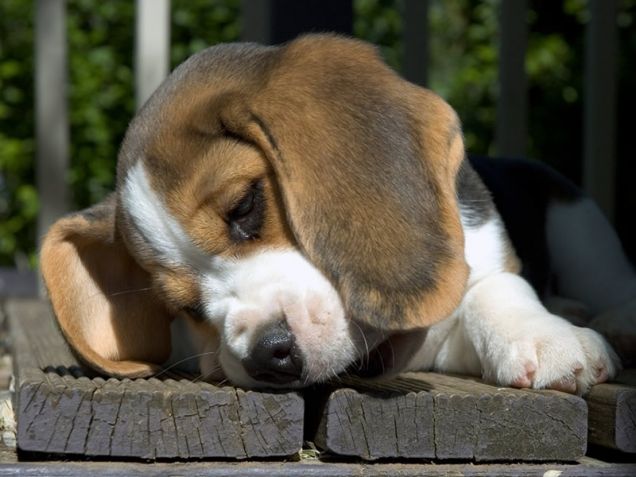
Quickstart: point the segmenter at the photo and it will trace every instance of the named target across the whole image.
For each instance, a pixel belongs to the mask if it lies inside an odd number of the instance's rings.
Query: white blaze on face
[[[227,258],[210,256],[198,249],[180,224],[171,214],[151,187],[141,161],[129,171],[122,193],[122,201],[127,213],[148,244],[158,255],[157,259],[166,266],[185,266],[197,270],[201,277],[199,284],[207,319],[217,328],[221,336],[219,354],[212,359],[219,362],[228,378],[238,385],[255,386],[260,384],[248,377],[240,362],[248,356],[254,335],[262,325],[280,320],[286,320],[304,359],[303,384],[325,380],[344,370],[356,357],[356,350],[350,335],[350,323],[346,318],[342,303],[337,292],[326,278],[296,249],[264,249],[257,253],[242,258]]]
[[[170,213],[159,196],[155,192],[151,186],[141,159],[128,172],[122,192],[122,203],[127,213],[147,243],[157,255],[156,259],[161,263],[167,266],[191,266],[204,269],[212,267],[222,267],[221,263],[214,257],[207,257],[203,252],[196,248],[182,226]]]
[[[293,250],[268,250],[228,263],[223,273],[207,273],[201,283],[202,295],[206,304],[207,315],[223,332],[225,348],[221,350],[220,360],[224,368],[236,369],[232,378],[237,382],[238,362],[249,355],[254,335],[262,325],[285,319],[304,358],[304,378],[308,383],[324,380],[344,370],[355,358],[355,349],[349,333],[349,323],[345,318],[343,306],[337,292],[320,272],[297,251]],[[243,372],[239,384],[255,385]]]

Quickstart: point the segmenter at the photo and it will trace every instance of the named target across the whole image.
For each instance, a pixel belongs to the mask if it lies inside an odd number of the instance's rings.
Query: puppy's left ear
[[[153,290],[149,274],[138,265],[117,233],[115,223],[116,199],[114,193],[98,205],[60,219],[51,227],[44,240],[40,257],[42,273],[59,326],[68,343],[82,361],[104,374],[120,377],[142,377],[151,375],[162,369],[158,366],[167,359],[171,351],[170,334],[171,316]]]
[[[262,81],[264,85],[251,95],[244,93],[219,101],[220,119],[223,128],[260,146],[271,163],[280,185],[290,225],[298,242],[308,257],[331,281],[340,293],[349,316],[383,330],[406,330],[428,326],[450,315],[460,302],[466,285],[468,269],[464,259],[464,242],[456,196],[455,178],[464,156],[463,140],[458,120],[453,110],[439,97],[400,78],[381,61],[373,48],[358,41],[323,35],[305,37],[277,50]]]

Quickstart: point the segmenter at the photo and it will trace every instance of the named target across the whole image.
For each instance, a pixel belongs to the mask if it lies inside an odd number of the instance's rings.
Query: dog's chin
[[[406,369],[415,353],[419,350],[426,337],[427,330],[423,329],[402,333],[394,333],[374,347],[365,355],[349,366],[346,371],[347,375],[376,380],[383,379],[390,379]]]
[[[246,371],[241,363],[241,360],[234,355],[227,347],[223,346],[219,349],[218,358],[219,358],[217,367],[219,367],[226,380],[232,385],[238,387],[246,389],[297,389],[307,385],[302,378],[287,382],[282,383],[278,383],[270,381],[261,381],[250,376]]]
[[[388,379],[398,374],[406,369],[415,353],[419,350],[426,336],[427,330],[423,329],[404,333],[395,333],[384,339],[378,338],[379,334],[369,333],[368,337],[374,344],[369,352],[360,357],[347,366],[342,366],[343,371],[340,375],[357,377],[376,380],[381,379]],[[227,348],[223,347],[219,355],[219,364],[229,382],[236,386],[248,389],[268,389],[281,390],[298,389],[321,383],[328,379],[326,375],[313,378],[304,374],[298,379],[282,382],[275,382],[271,380],[260,380],[248,374],[238,358],[233,355]]]

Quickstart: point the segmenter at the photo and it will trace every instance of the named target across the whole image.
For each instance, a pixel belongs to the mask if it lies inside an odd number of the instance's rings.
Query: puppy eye
[[[206,320],[205,310],[201,303],[197,303],[190,306],[186,306],[181,309],[186,313],[193,319],[198,322],[202,322]]]
[[[231,238],[236,242],[241,242],[246,240],[259,238],[259,233],[263,224],[265,205],[263,186],[262,181],[256,181],[248,189],[236,206],[233,207],[227,215],[227,221]]]
[[[246,194],[235,208],[231,210],[228,215],[229,221],[236,221],[246,216],[252,212],[254,208],[256,191],[252,185]]]

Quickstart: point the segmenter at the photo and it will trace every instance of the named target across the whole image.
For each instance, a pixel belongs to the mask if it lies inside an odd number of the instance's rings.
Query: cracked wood
[[[627,379],[627,373],[622,373],[617,379],[623,383],[602,384],[593,387],[586,399],[589,409],[590,416],[589,423],[589,442],[616,449],[625,452],[636,453],[636,386],[636,378]]]
[[[78,362],[69,350],[54,322],[48,305],[43,302],[28,300],[15,300],[6,305],[14,340],[14,351],[17,379],[16,386],[18,447],[24,451],[76,455],[151,459],[168,458],[192,459],[207,458],[232,458],[239,459],[293,455],[302,448],[304,401],[297,393],[275,393],[246,391],[183,379],[171,379],[169,372],[161,379],[105,379],[95,376]]]
[[[321,448],[337,454],[356,456],[366,459],[391,458],[469,459],[477,461],[572,461],[584,456],[587,443],[587,406],[580,397],[549,391],[540,392],[497,388],[477,381],[429,373],[409,373],[390,382],[371,384],[352,379],[348,384],[353,388],[339,389],[333,392],[327,402],[316,436],[316,442]]]

